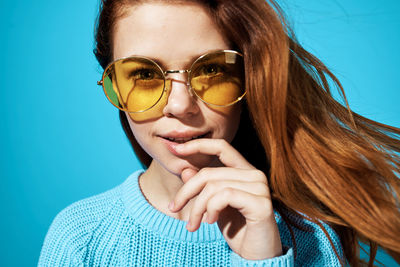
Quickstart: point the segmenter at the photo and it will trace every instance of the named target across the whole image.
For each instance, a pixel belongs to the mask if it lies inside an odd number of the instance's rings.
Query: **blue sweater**
[[[288,228],[276,211],[275,215],[284,249],[282,256],[263,260],[247,260],[241,257],[230,249],[219,229],[217,223],[212,224],[202,223],[199,229],[193,233],[186,230],[186,222],[170,217],[159,211],[149,204],[142,194],[138,184],[138,178],[143,169],[134,173],[122,184],[106,192],[77,202],[62,210],[55,218],[45,238],[38,265],[55,267],[60,266],[295,266],[340,266],[339,260],[336,256],[328,239],[318,226],[306,220],[298,219],[300,224],[310,226],[316,231],[312,232],[304,232],[293,227],[297,248],[297,255],[295,260],[293,248]],[[341,246],[337,235],[327,224],[323,223],[329,234],[340,256],[343,257]]]

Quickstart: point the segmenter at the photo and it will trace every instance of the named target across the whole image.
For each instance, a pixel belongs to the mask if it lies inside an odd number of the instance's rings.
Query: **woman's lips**
[[[162,137],[160,137],[162,142],[166,145],[167,148],[173,155],[178,156],[180,155],[176,152],[175,147],[175,146],[179,144],[178,143],[171,141]]]
[[[197,137],[205,137],[203,136],[209,133],[209,131],[196,131],[189,130],[185,131],[172,131],[168,133],[162,134],[157,135],[159,136],[168,139],[176,139],[170,141],[175,141],[175,140],[179,141],[183,141],[185,142]]]
[[[199,134],[197,133],[193,135],[177,134],[171,134],[163,136],[160,135],[158,136],[161,140],[166,146],[169,151],[173,154],[177,156],[181,155],[176,152],[175,147],[177,145],[189,141],[201,138],[210,138],[211,136],[211,132],[208,132],[204,134]],[[171,140],[171,139],[175,139],[176,140]]]
[[[184,143],[191,140],[200,138],[204,138],[205,137],[207,133],[204,134],[192,135],[188,137],[179,137],[175,136],[173,137],[167,136],[163,136],[163,138],[167,139],[173,142],[180,143]]]

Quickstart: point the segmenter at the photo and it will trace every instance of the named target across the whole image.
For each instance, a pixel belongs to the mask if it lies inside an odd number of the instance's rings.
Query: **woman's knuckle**
[[[224,187],[223,194],[224,192],[224,197],[226,197],[228,199],[234,195],[235,191],[233,188],[229,187],[225,188]]]
[[[216,191],[219,186],[217,185],[220,184],[216,181],[209,181],[206,185],[204,189],[205,190],[208,192],[212,192]]]
[[[267,181],[266,176],[261,170],[255,169],[257,170],[252,170],[253,174],[254,178],[255,176],[256,181],[265,182]]]
[[[267,184],[265,183],[261,183],[258,185],[259,191],[260,189],[261,194],[266,196],[269,195],[270,191],[269,193],[269,188]]]

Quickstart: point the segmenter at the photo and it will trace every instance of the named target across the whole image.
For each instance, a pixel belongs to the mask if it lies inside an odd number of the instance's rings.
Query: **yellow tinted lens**
[[[122,59],[115,62],[108,67],[105,73],[104,82],[104,89],[111,103],[124,110],[131,112],[140,112],[148,109],[155,105],[162,95],[164,88],[164,77],[162,72],[156,64],[148,59],[136,57],[130,57],[132,58]]]
[[[224,51],[206,55],[195,62],[192,67],[191,77],[190,83],[193,90],[201,99],[210,104],[221,106],[231,105],[241,99],[245,95],[244,80],[244,70],[243,57],[236,53]]]

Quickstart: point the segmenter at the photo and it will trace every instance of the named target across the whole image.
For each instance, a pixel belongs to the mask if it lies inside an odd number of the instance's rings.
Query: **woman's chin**
[[[216,156],[204,155],[196,155],[192,156],[183,158],[176,158],[171,160],[167,162],[160,162],[163,167],[171,173],[177,176],[181,176],[183,170],[188,169],[192,169],[196,171],[206,167],[210,167],[214,165],[214,163],[216,160]]]

